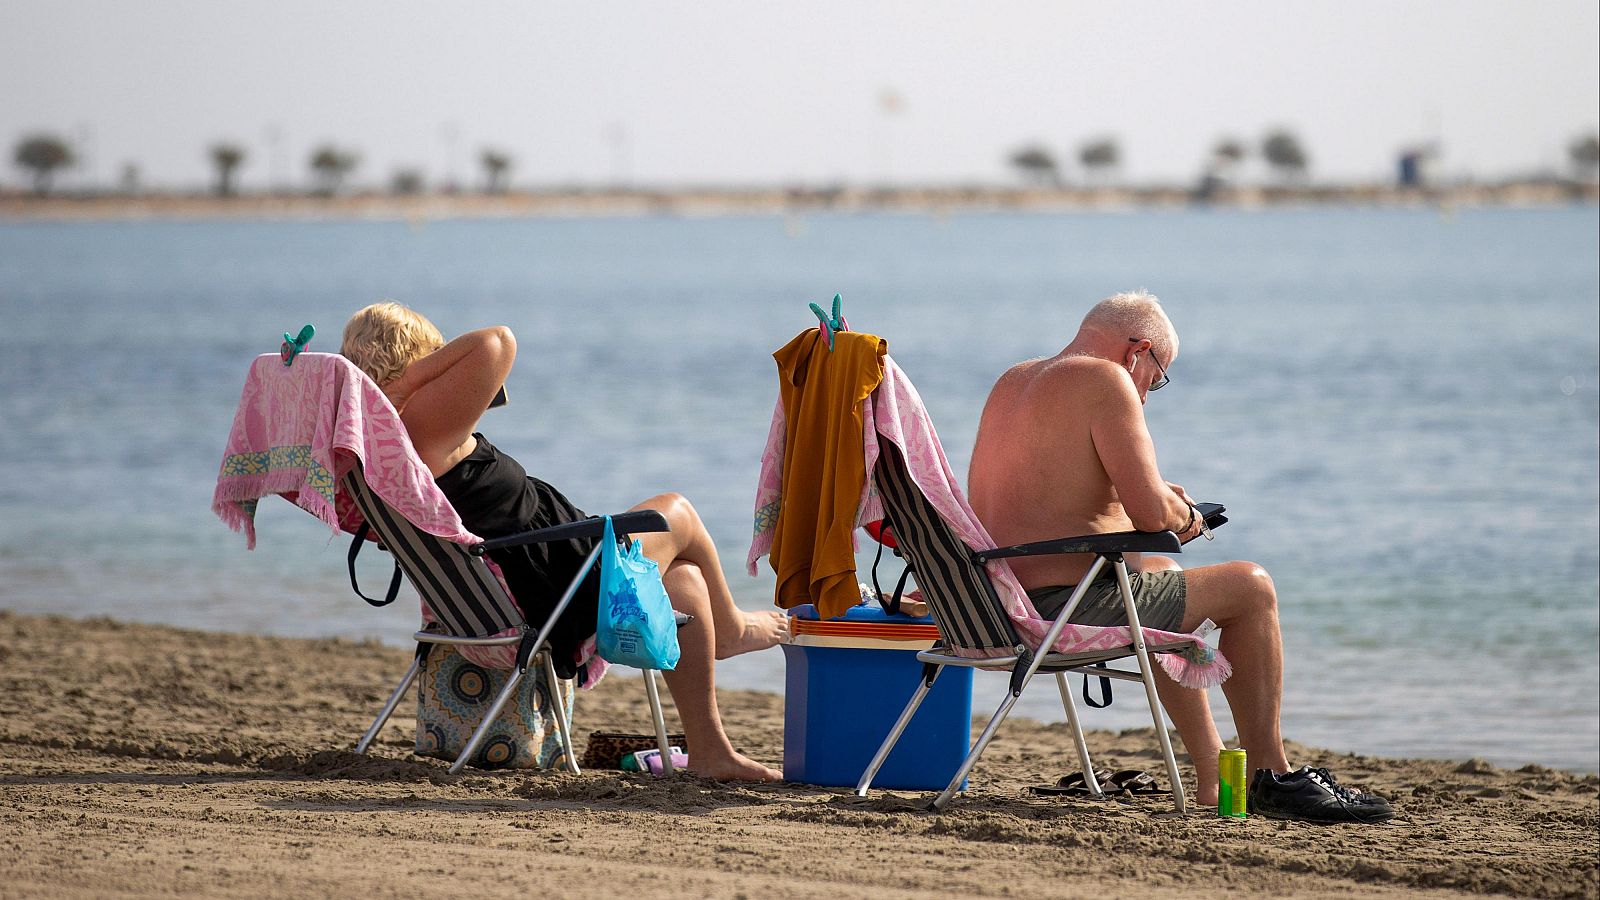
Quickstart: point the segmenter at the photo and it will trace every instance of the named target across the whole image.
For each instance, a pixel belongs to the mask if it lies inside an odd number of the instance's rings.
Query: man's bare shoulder
[[[1011,367],[998,380],[992,392],[993,397],[1008,397],[1036,402],[1072,402],[1079,399],[1100,400],[1107,394],[1120,395],[1127,393],[1131,385],[1124,371],[1111,361],[1091,356],[1058,356],[1026,360]]]

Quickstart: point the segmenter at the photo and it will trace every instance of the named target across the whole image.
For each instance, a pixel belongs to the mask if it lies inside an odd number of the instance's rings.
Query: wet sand
[[[210,634],[109,621],[0,613],[0,897],[219,896],[914,897],[930,896],[1187,897],[1229,894],[1280,897],[1499,894],[1535,897],[1600,897],[1600,778],[1533,766],[1504,771],[1480,762],[1378,759],[1292,745],[1295,761],[1330,766],[1344,781],[1391,797],[1400,811],[1393,824],[1367,827],[1218,819],[1206,809],[1175,817],[1168,799],[1096,800],[1037,797],[1025,789],[1076,769],[1065,726],[1009,720],[974,772],[971,789],[940,815],[921,810],[926,794],[881,791],[862,801],[848,791],[791,784],[739,786],[611,772],[473,772],[452,778],[442,763],[411,756],[414,703],[403,704],[368,758],[348,751],[409,660],[409,651],[375,644]],[[761,762],[782,765],[782,697],[725,690],[720,700],[733,742]],[[577,730],[645,730],[648,719],[638,677],[620,670],[579,701]],[[1091,734],[1099,765],[1161,771],[1152,733]]]

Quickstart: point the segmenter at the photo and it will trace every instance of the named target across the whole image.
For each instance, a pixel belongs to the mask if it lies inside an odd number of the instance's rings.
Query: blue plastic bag
[[[645,669],[673,670],[680,657],[676,619],[655,561],[644,555],[641,544],[634,540],[626,550],[619,550],[609,515],[605,520],[600,561],[600,580],[596,645],[601,657],[611,663]]]

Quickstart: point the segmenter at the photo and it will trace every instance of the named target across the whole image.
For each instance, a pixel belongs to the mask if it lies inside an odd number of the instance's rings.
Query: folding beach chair
[[[364,754],[422,668],[432,646],[444,643],[500,659],[512,674],[450,768],[454,774],[467,764],[532,664],[540,664],[552,696],[560,691],[547,644],[551,630],[602,552],[596,544],[544,625],[535,632],[482,556],[489,549],[603,535],[604,519],[597,518],[482,542],[466,531],[410,444],[402,422],[378,386],[351,362],[338,354],[299,352],[311,330],[308,325],[292,348],[287,333],[281,353],[258,355],[250,366],[224,453],[212,504],[213,512],[255,546],[254,518],[260,497],[281,495],[337,530],[355,526],[339,503],[341,490],[398,564],[385,601],[368,601],[385,606],[397,594],[403,570],[435,621],[414,635],[417,645],[413,663],[355,749]],[[643,511],[612,516],[615,535],[667,531],[667,522],[658,512]],[[655,672],[644,671],[645,685],[666,773],[672,769]],[[569,725],[561,703],[551,703],[569,770],[578,771]],[[353,587],[355,554],[366,541],[357,539],[349,557]],[[367,468],[376,473],[376,487],[368,481]]]
[[[1191,643],[1147,646],[1133,600],[1124,552],[1180,552],[1180,542],[1172,532],[1128,532],[1056,539],[997,549],[973,549],[962,540],[914,482],[901,451],[890,438],[880,435],[878,460],[872,474],[900,551],[930,608],[940,634],[940,643],[916,657],[925,664],[919,685],[858,782],[856,794],[865,797],[874,778],[945,666],[1011,670],[1010,688],[945,789],[932,801],[931,808],[939,811],[951,800],[1036,672],[1054,673],[1087,786],[1093,797],[1104,797],[1094,771],[1066,675],[1078,671],[1098,677],[1142,681],[1172,788],[1176,811],[1185,812],[1186,798],[1153,681],[1150,653],[1181,650]],[[1040,652],[1029,648],[1019,635],[985,566],[990,560],[1058,553],[1095,553],[1097,558],[1038,647],[1052,648],[1087,589],[1107,564],[1113,567],[1127,611],[1131,643],[1125,646],[1079,653]],[[1136,660],[1137,671],[1101,668],[1097,664],[1130,657]]]
[[[526,532],[467,546],[437,537],[416,527],[372,491],[358,463],[341,479],[342,486],[432,613],[436,624],[413,634],[417,644],[413,662],[355,749],[364,754],[416,679],[434,645],[481,647],[517,646],[515,661],[509,678],[448,770],[455,775],[468,763],[532,664],[539,665],[554,697],[559,683],[546,640],[602,551],[598,543],[573,578],[542,628],[536,631],[525,622],[520,610],[482,558],[485,552],[505,547],[602,536],[604,519],[597,518]],[[673,770],[655,670],[642,671],[665,775]],[[614,532],[620,538],[630,534],[669,530],[661,513],[647,510],[611,516]],[[563,703],[550,703],[569,771],[580,772]]]

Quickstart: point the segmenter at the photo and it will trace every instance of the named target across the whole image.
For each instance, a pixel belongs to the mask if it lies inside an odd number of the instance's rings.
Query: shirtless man
[[[1165,386],[1179,350],[1178,337],[1155,296],[1140,292],[1115,295],[1091,309],[1072,342],[1052,358],[1025,360],[1006,371],[993,388],[983,413],[968,475],[971,506],[999,546],[1075,535],[1133,530],[1174,532],[1185,542],[1199,534],[1198,518],[1183,488],[1162,479],[1142,410],[1150,392]],[[1234,667],[1223,689],[1254,772],[1248,794],[1251,810],[1271,816],[1319,821],[1381,822],[1394,815],[1386,800],[1339,786],[1326,769],[1290,768],[1281,740],[1282,645],[1274,584],[1266,571],[1254,563],[1239,561],[1184,570],[1171,558],[1125,553],[1143,626],[1188,633],[1208,617],[1221,628],[1220,649]],[[1198,803],[1215,806],[1218,796],[1218,752],[1222,747],[1204,691],[1182,688],[1156,667],[1157,690],[1198,771]],[[1049,620],[1059,613],[1093,561],[1091,553],[1008,559],[1041,616]],[[1100,625],[1126,624],[1126,618],[1112,569],[1107,566],[1071,618],[1074,623]]]

